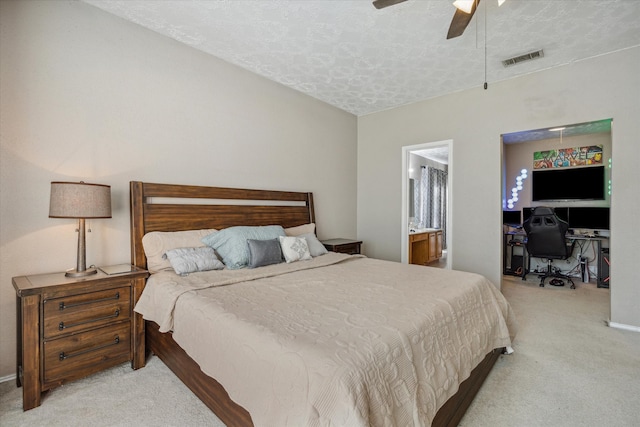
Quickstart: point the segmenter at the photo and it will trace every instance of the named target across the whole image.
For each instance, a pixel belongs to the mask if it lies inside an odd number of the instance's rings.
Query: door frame
[[[409,203],[408,196],[409,156],[412,151],[421,150],[446,146],[448,150],[447,199],[447,222],[446,243],[447,251],[446,268],[451,270],[453,255],[452,235],[453,225],[452,217],[453,195],[452,189],[453,177],[453,140],[445,140],[406,146],[402,146],[401,189],[402,187],[401,196],[401,262],[407,264],[408,262],[408,225],[409,221],[408,216],[408,209]]]

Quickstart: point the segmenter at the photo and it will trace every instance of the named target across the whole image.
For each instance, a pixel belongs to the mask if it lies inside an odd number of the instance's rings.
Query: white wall
[[[498,285],[501,274],[501,134],[553,126],[613,118],[612,144],[614,191],[611,200],[611,320],[620,324],[640,327],[640,286],[635,259],[640,251],[640,240],[637,235],[637,219],[640,215],[640,193],[637,186],[640,181],[640,145],[638,141],[640,130],[640,47],[497,83],[489,83],[488,91],[482,89],[482,73],[479,69],[478,88],[358,118],[358,238],[367,243],[367,255],[392,260],[401,260],[401,147],[434,141],[453,139],[452,226],[453,268],[481,273]]]
[[[15,295],[10,279],[15,276],[65,270],[75,266],[77,237],[72,220],[48,219],[50,181],[61,180],[96,182],[112,186],[113,219],[91,221],[92,233],[87,234],[87,264],[105,265],[126,262],[130,260],[128,183],[132,180],[314,192],[319,237],[356,237],[356,117],[126,21],[79,1],[0,1],[0,116],[1,122],[0,173],[0,377],[15,374]]]

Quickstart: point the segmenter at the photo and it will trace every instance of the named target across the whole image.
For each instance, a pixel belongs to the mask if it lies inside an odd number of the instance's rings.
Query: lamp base
[[[68,270],[65,274],[66,277],[71,277],[76,278],[88,276],[95,274],[97,274],[97,269],[95,268],[87,268],[86,270],[82,271],[77,271],[76,269]]]

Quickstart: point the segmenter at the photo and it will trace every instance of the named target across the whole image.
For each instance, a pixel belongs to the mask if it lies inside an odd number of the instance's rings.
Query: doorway
[[[415,161],[411,162],[412,157],[417,156],[425,159],[423,163],[436,162],[446,166],[446,188],[451,190],[453,171],[452,140],[447,140],[402,147],[402,171],[401,248],[401,262],[408,263],[408,254],[410,219],[412,211],[416,207],[414,201],[414,194],[420,187],[415,178],[419,172],[415,170]],[[433,264],[451,270],[453,249],[451,236],[453,227],[452,220],[452,192],[447,190],[445,206],[446,214],[444,237],[443,262]]]
[[[553,208],[559,219],[568,223],[569,234],[597,236],[597,240],[576,238],[574,253],[565,263],[555,265],[560,271],[586,284],[590,283],[599,287],[609,287],[608,273],[610,228],[609,219],[611,195],[612,118],[596,121],[502,134],[502,203],[503,231],[502,250],[503,275],[515,275],[511,267],[513,250],[505,242],[518,234],[522,240],[523,231],[520,226],[530,215],[532,208],[542,206]],[[536,272],[543,271],[547,268],[545,259],[530,258],[522,268],[531,273],[530,279],[536,283]],[[582,171],[591,171],[602,174],[593,183],[587,178],[593,175]],[[552,174],[557,177],[556,172],[561,172],[561,178],[554,178],[556,185],[544,174]],[[523,263],[525,253],[520,249],[521,258]],[[559,196],[555,191],[567,191]]]

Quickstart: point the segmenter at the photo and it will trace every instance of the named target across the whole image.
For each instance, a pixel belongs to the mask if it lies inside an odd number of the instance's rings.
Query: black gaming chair
[[[537,207],[533,209],[530,217],[524,222],[523,227],[527,235],[526,247],[530,257],[534,257],[543,258],[548,260],[547,271],[539,275],[540,281],[540,287],[544,287],[545,278],[552,277],[557,279],[550,280],[550,284],[557,286],[564,286],[564,282],[559,279],[565,279],[571,284],[571,288],[575,290],[575,285],[570,277],[561,273],[558,268],[552,268],[552,259],[565,260],[569,258],[573,252],[575,241],[571,244],[567,246],[566,235],[568,228],[568,224],[556,216],[554,210],[549,207]],[[526,277],[526,271],[523,277],[523,281]]]

